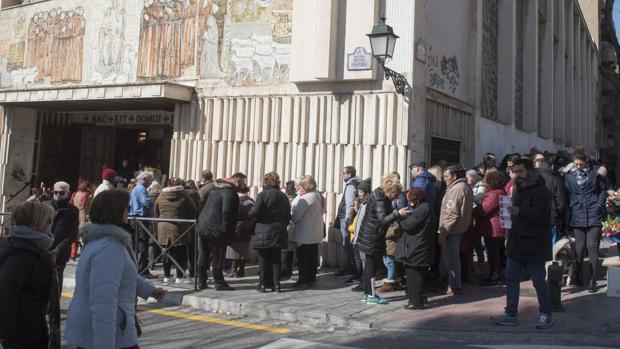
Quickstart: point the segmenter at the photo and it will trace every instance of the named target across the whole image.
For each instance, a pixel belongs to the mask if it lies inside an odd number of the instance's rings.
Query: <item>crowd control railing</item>
[[[129,217],[129,222],[134,230],[134,234],[133,245],[136,256],[138,256],[138,250],[140,235],[142,231],[148,236],[147,250],[142,253],[148,253],[148,245],[153,242],[159,249],[159,254],[150,260],[147,267],[139,272],[141,274],[147,271],[156,263],[160,260],[164,263],[164,258],[169,259],[179,270],[183,270],[185,278],[191,276],[189,269],[189,262],[187,268],[183,268],[179,262],[174,257],[169,254],[169,248],[173,247],[176,243],[195,230],[196,223],[195,219],[154,218],[143,217]],[[188,227],[173,241],[167,247],[160,244],[157,238],[157,222],[182,223],[189,223]],[[194,233],[190,238],[193,242],[193,272],[194,291],[198,289],[197,266],[198,254],[197,250],[198,242],[197,234]]]

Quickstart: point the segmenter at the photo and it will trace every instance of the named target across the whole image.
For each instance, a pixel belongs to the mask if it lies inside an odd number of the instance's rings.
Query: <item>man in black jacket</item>
[[[556,241],[561,238],[567,209],[567,202],[565,190],[562,180],[558,173],[554,172],[552,169],[552,160],[542,154],[537,154],[534,159],[534,165],[538,172],[545,181],[546,188],[552,193],[551,210],[551,234],[552,244],[555,244]]]
[[[545,185],[544,179],[534,171],[532,162],[528,159],[521,159],[514,162],[512,171],[516,174],[512,199],[512,206],[507,209],[512,219],[512,226],[507,238],[506,298],[507,304],[504,315],[491,318],[498,325],[504,325],[513,326],[517,325],[517,317],[519,298],[520,277],[522,269],[526,268],[530,274],[537,294],[540,316],[536,328],[543,329],[551,327],[553,323],[550,307],[550,298],[546,283],[545,262],[551,260],[552,255],[551,240],[551,207],[552,195]]]
[[[207,270],[209,257],[211,260],[211,264],[216,291],[235,290],[225,282],[223,274],[223,265],[225,257],[226,247],[235,232],[239,206],[239,199],[236,191],[238,179],[227,179],[217,179],[199,216],[196,227],[196,231],[199,235],[198,246],[199,250],[198,273],[200,290],[207,288]]]
[[[58,279],[59,290],[62,290],[64,269],[70,257],[71,244],[76,240],[78,234],[79,220],[79,212],[77,208],[69,203],[70,193],[70,187],[68,183],[61,181],[54,184],[53,191],[53,200],[46,202],[53,207],[55,212],[53,221],[52,230],[54,238],[54,242],[50,250],[50,255],[55,262],[55,266]]]

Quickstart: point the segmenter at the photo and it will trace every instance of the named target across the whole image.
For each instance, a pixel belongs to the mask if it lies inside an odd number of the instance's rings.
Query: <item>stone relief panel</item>
[[[482,95],[481,102],[482,116],[492,120],[497,120],[498,116],[497,109],[497,84],[498,60],[497,56],[498,38],[498,5],[496,0],[483,0],[483,42],[486,43],[483,47],[482,52]]]

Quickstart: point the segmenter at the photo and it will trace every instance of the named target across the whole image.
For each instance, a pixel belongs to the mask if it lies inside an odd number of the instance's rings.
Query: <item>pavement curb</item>
[[[253,301],[243,302],[207,297],[202,297],[189,294],[181,294],[170,292],[158,303],[173,306],[186,306],[196,310],[242,316],[251,316],[266,320],[277,320],[329,327],[356,329],[369,329],[373,327],[373,322],[362,320],[318,310],[311,308],[305,308],[293,307],[277,303],[268,304]],[[75,278],[65,278],[63,282],[63,289],[67,289],[72,291],[75,287]],[[170,291],[187,291],[187,289],[183,289],[171,287],[164,287]]]

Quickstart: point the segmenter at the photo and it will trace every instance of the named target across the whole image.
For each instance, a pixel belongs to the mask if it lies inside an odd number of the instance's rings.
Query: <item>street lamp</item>
[[[373,56],[378,60],[384,70],[386,79],[392,79],[398,94],[405,95],[409,95],[411,91],[411,87],[404,76],[386,67],[385,64],[386,60],[392,58],[396,40],[399,38],[394,32],[392,27],[385,24],[385,18],[381,18],[382,22],[381,24],[373,26],[372,32],[367,35],[369,38]]]

